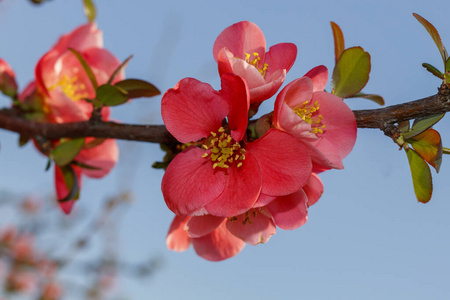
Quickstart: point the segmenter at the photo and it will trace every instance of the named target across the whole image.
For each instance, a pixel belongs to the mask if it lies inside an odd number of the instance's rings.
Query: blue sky
[[[248,246],[237,256],[221,263],[213,263],[200,259],[192,249],[184,253],[169,252],[165,246],[165,236],[173,215],[165,205],[160,189],[163,171],[151,169],[151,164],[164,156],[157,145],[132,142],[120,142],[121,160],[112,173],[102,180],[85,180],[81,199],[77,205],[89,211],[98,211],[102,199],[121,191],[132,190],[135,200],[122,221],[119,234],[121,256],[130,261],[139,261],[153,255],[162,257],[163,267],[152,279],[133,282],[123,279],[120,293],[127,294],[133,299],[344,299],[445,299],[450,298],[450,186],[448,182],[450,167],[445,156],[439,175],[432,171],[434,179],[433,199],[425,205],[416,202],[406,157],[390,139],[377,130],[359,128],[357,141],[353,151],[344,161],[345,169],[321,174],[326,190],[318,203],[310,208],[308,223],[296,231],[278,231],[266,245]],[[372,56],[372,71],[365,92],[381,94],[388,105],[419,99],[436,93],[439,80],[423,70],[420,63],[427,62],[440,67],[441,58],[435,45],[424,29],[411,14],[416,12],[430,21],[440,31],[443,41],[450,46],[450,33],[446,1],[269,1],[191,1],[97,0],[98,26],[104,33],[105,46],[120,59],[135,54],[126,71],[127,77],[148,80],[164,91],[185,77],[193,77],[219,88],[219,80],[212,52],[213,41],[223,29],[236,22],[246,20],[256,23],[264,32],[268,46],[281,42],[293,42],[299,47],[297,60],[287,77],[286,82],[300,77],[313,67],[322,63],[332,70],[334,63],[334,52],[330,21],[336,22],[343,30],[347,46],[362,46]],[[35,64],[59,36],[86,22],[80,0],[54,0],[37,7],[25,1],[2,0],[0,6],[0,57],[7,60],[16,72],[21,88],[32,79]],[[24,194],[37,191],[43,194],[51,194],[53,190],[52,172],[44,173],[46,161],[31,145],[18,150],[16,134],[0,131],[0,189]],[[113,117],[127,123],[161,124],[159,97],[135,101],[113,109]],[[440,131],[445,146],[450,146],[449,119],[445,118],[435,128]],[[378,108],[375,103],[354,98],[346,103],[353,109]],[[264,104],[263,109],[270,110],[273,99]],[[8,105],[7,99],[0,98],[2,106]]]

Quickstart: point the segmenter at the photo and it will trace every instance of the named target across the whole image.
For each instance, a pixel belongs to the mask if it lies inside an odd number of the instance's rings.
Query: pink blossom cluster
[[[95,23],[87,23],[62,36],[51,49],[40,58],[35,68],[35,77],[17,97],[26,118],[35,121],[57,123],[63,123],[89,120],[94,106],[85,99],[95,99],[96,93],[88,75],[77,57],[71,50],[76,50],[91,68],[96,80],[99,85],[106,83],[114,72],[120,65],[120,61],[103,47],[103,40],[102,33],[97,27]],[[92,137],[87,137],[83,146],[70,165],[76,178],[79,192],[82,181],[82,175],[94,178],[100,178],[108,174],[118,161],[119,151],[116,141],[112,139],[96,139]],[[54,172],[56,192],[59,200],[65,199],[59,202],[61,208],[66,214],[71,211],[75,201],[78,197],[78,193],[70,194],[71,189],[66,178],[67,172],[55,163]],[[0,59],[0,91],[14,98],[17,88],[14,73],[11,68],[5,61]],[[36,146],[44,155],[49,155],[49,151],[59,145],[62,140],[52,140],[48,146],[35,141]],[[110,114],[110,108],[104,106],[101,110],[102,119],[108,122]],[[113,83],[124,78],[124,74],[122,70],[114,79]]]
[[[246,244],[256,245],[267,242],[277,229],[293,230],[306,223],[310,206],[317,202],[323,192],[323,185],[317,174],[330,169],[343,169],[342,161],[352,149],[356,139],[356,122],[352,112],[341,98],[324,91],[328,78],[328,70],[323,66],[315,67],[305,75],[287,84],[277,95],[273,112],[256,120],[251,120],[261,103],[275,95],[281,87],[297,56],[297,47],[291,43],[282,43],[272,46],[266,53],[266,44],[263,32],[254,23],[243,21],[226,28],[217,38],[213,47],[213,56],[217,63],[221,82],[221,89],[217,91],[208,84],[192,78],[184,78],[165,93],[162,99],[162,116],[167,129],[183,146],[183,151],[176,155],[167,168],[162,181],[162,192],[167,205],[176,215],[170,227],[166,242],[169,249],[183,252],[192,244],[197,254],[207,260],[218,261],[232,257],[241,251]]]

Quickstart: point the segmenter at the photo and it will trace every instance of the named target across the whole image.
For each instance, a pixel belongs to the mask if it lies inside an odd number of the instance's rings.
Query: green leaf
[[[79,183],[75,172],[72,166],[70,165],[65,165],[67,166],[60,167],[64,180],[66,187],[69,192],[67,196],[62,199],[58,199],[59,202],[66,202],[72,200],[77,200],[79,197]]]
[[[107,83],[108,84],[112,84],[112,83],[114,79],[119,73],[126,65],[133,56],[134,55],[131,55],[125,59],[115,70],[109,79]]]
[[[48,171],[50,169],[52,160],[50,159],[48,159],[46,166],[45,171]]]
[[[447,60],[445,67],[445,75],[444,73],[445,80],[447,84],[450,83],[450,56]]]
[[[129,98],[148,97],[152,97],[160,94],[160,91],[152,84],[146,81],[141,80],[137,79],[127,79],[116,83],[115,86],[120,88],[126,91]]]
[[[67,49],[69,50],[76,56],[86,73],[91,82],[94,89],[95,90],[97,90],[98,86],[98,84],[94,74],[92,70],[89,65],[83,57],[79,52],[72,48]]]
[[[435,67],[430,64],[426,63],[423,63],[422,66],[428,71],[435,76],[441,79],[443,79],[444,78],[444,74],[439,70]]]
[[[84,143],[84,138],[77,138],[61,142],[58,146],[51,150],[50,156],[58,166],[65,166],[69,164],[78,154],[83,147]]]
[[[369,53],[365,52],[363,48],[359,47],[352,47],[343,51],[334,69],[332,77],[332,93],[342,98],[347,98],[361,91],[368,81],[371,67]]]
[[[431,199],[433,187],[432,184],[432,179],[430,170],[427,164],[419,154],[412,149],[408,148],[409,149],[405,149],[408,159],[411,171],[412,179],[415,193],[417,200],[423,203],[427,203]]]
[[[110,106],[114,106],[119,105],[125,103],[128,99],[128,97],[127,92],[119,87],[107,84],[102,84],[97,90],[96,95],[96,99],[102,103],[103,105]]]
[[[19,140],[19,146],[22,147],[26,145],[30,139],[29,137],[22,135],[20,135]]]
[[[443,44],[439,34],[435,27],[428,21],[419,15],[413,12],[413,16],[423,25],[430,35],[438,48],[443,60],[445,67],[448,56],[447,52],[444,45]]]
[[[405,141],[410,143],[417,153],[426,161],[435,168],[436,172],[439,172],[440,166],[442,162],[442,158],[443,150],[442,143],[440,135],[436,130],[432,129],[428,129],[425,131]]]
[[[331,24],[333,34],[335,50],[335,63],[337,63],[342,53],[345,49],[345,45],[344,38],[342,31],[339,26],[335,23],[334,22],[330,22]]]
[[[103,168],[93,166],[86,164],[76,161],[74,161],[73,164],[80,167],[84,169],[91,170],[100,170]]]
[[[405,132],[409,131],[410,127],[410,123],[409,120],[405,120],[407,121],[403,121],[398,124],[399,131],[402,133]]]
[[[423,132],[434,125],[435,124],[440,120],[442,119],[445,114],[438,114],[440,115],[436,115],[429,117],[416,119],[413,124],[410,131],[403,134],[402,134],[405,140],[413,137]]]
[[[96,10],[95,5],[94,5],[92,0],[83,0],[84,6],[84,12],[89,22],[93,22],[95,20],[96,16]]]
[[[384,105],[385,103],[383,97],[380,96],[375,94],[374,94],[357,93],[347,98],[363,98],[371,100],[375,102],[380,105]]]

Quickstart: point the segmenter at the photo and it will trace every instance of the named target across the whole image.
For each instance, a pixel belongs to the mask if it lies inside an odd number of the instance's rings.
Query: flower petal
[[[210,215],[205,215],[201,216],[197,216],[191,217],[184,227],[184,230],[190,238],[197,238],[208,234],[214,230],[223,222],[224,218],[222,217],[218,217]]]
[[[197,238],[192,239],[192,243],[195,250],[197,254],[205,259],[212,261],[219,261],[230,258],[234,256],[240,252],[245,246],[245,242],[231,234],[226,227],[225,219],[218,228],[212,232],[204,236]]]
[[[92,167],[99,168],[98,170],[90,169],[83,169],[83,174],[89,177],[100,178],[108,174],[115,165],[118,160],[119,156],[119,149],[116,140],[112,139],[106,139],[99,145],[95,147],[88,149],[82,149],[75,159],[77,161]],[[92,139],[88,139],[87,142]]]
[[[257,208],[265,206],[278,197],[274,196],[271,196],[261,193],[257,200],[253,206],[255,208]]]
[[[314,205],[320,198],[324,191],[323,184],[321,180],[316,173],[312,173],[307,183],[303,188],[303,190],[305,193],[307,197],[307,205],[308,207]]]
[[[259,209],[253,209],[243,214],[242,214],[232,219],[228,219],[226,224],[229,231],[235,236],[241,239],[247,243],[252,245],[256,245],[262,243],[266,243],[270,238],[270,237],[276,233],[276,227],[272,219],[259,212]]]
[[[175,216],[172,222],[167,235],[166,240],[166,244],[169,249],[177,252],[181,252],[187,250],[190,245],[190,239],[185,230],[184,231],[184,227],[189,218],[184,216]]]
[[[261,193],[274,196],[288,195],[302,188],[306,183],[310,176],[312,166],[310,158],[304,145],[297,139],[291,135],[276,129],[271,129],[262,137],[253,142],[248,144],[246,148],[248,153],[254,154],[261,169],[262,177],[262,188]]]
[[[177,215],[190,215],[197,211],[218,197],[223,191],[226,185],[227,178],[222,171],[218,171],[213,169],[211,160],[202,157],[204,151],[196,147],[190,147],[176,156],[169,165],[163,177],[161,186],[164,198],[168,207]]]
[[[275,125],[279,124],[280,120],[280,116],[281,108],[285,102],[291,109],[295,108],[300,105],[302,105],[305,101],[309,101],[312,97],[313,93],[313,84],[312,80],[307,77],[303,77],[293,81],[286,85],[278,95],[275,102],[274,115],[274,121]]]
[[[216,131],[221,127],[223,119],[228,115],[228,106],[220,93],[216,91],[208,84],[204,83],[192,78],[184,78],[172,89],[167,90],[162,99],[161,108],[162,117],[168,131],[179,141],[183,143],[197,141],[210,135],[212,131]]]
[[[249,210],[252,207],[259,196],[261,189],[262,182],[260,166],[252,154],[247,153],[243,165],[239,168],[233,165],[228,169],[226,174],[227,180],[225,188],[222,194],[216,199],[204,207],[207,208],[206,209],[211,215],[225,217],[231,217],[242,213]]]
[[[277,123],[276,127],[291,134],[295,137],[303,141],[310,141],[318,139],[316,135],[311,131],[311,124],[305,121],[295,113],[295,111],[285,103],[283,103],[278,114]]]
[[[271,202],[267,207],[274,219],[277,226],[285,230],[291,230],[296,229],[306,223],[308,218],[307,209],[307,199],[306,195],[302,189],[292,194],[286,196],[282,196]]]
[[[252,89],[260,86],[266,84],[266,81],[257,68],[241,59],[235,57],[233,53],[225,48],[220,51],[218,63],[219,73],[221,76],[226,73],[233,73],[240,76],[245,79],[248,85],[249,89]]]
[[[115,70],[120,66],[121,62],[112,54],[108,50],[100,48],[92,48],[84,51],[82,53],[83,56],[92,69],[94,73],[99,85],[106,83]],[[125,75],[123,69],[122,69],[113,80],[113,84],[118,81],[124,79]]]
[[[270,47],[268,52],[266,54],[265,58],[265,62],[268,66],[266,76],[269,77],[277,70],[286,70],[287,73],[294,63],[297,55],[297,48],[295,44],[289,43],[280,43]]]
[[[357,129],[356,122],[354,115],[350,108],[338,97],[329,93],[323,92],[314,92],[313,95],[312,102],[318,101],[320,108],[320,113],[323,117],[322,124],[325,124],[324,133],[319,135],[320,139],[310,143],[314,146],[330,160],[333,164],[337,165],[342,164],[342,161],[352,150],[356,140]]]
[[[217,61],[219,51],[223,48],[226,47],[232,52],[234,56],[242,59],[245,57],[245,53],[251,54],[257,52],[263,62],[265,53],[266,45],[265,39],[263,33],[257,25],[248,21],[242,21],[229,26],[220,33],[215,42],[213,48],[213,55],[216,61]]]
[[[283,83],[286,76],[286,70],[278,70],[273,73],[270,77],[266,77],[266,83],[262,85],[250,88],[250,99],[251,103],[258,103],[270,98],[277,92]]]
[[[321,65],[318,66],[312,69],[307,73],[304,76],[311,78],[312,81],[314,86],[313,91],[324,91],[325,88],[328,80],[328,70],[325,66]]]
[[[69,48],[73,48],[78,51],[82,51],[88,48],[103,48],[103,38],[102,33],[97,27],[95,23],[88,23],[78,27],[71,32],[60,37],[59,41],[51,48],[61,52],[66,50]]]
[[[228,123],[231,133],[232,138],[236,141],[241,141],[247,129],[248,119],[248,112],[250,104],[249,93],[246,83],[241,77],[231,74],[224,74],[221,78],[221,84],[222,88],[220,92],[223,94],[223,98],[227,101],[230,109],[228,116]]]

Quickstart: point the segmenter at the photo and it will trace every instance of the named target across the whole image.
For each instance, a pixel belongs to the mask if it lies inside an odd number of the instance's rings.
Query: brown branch
[[[144,125],[122,124],[111,122],[94,122],[88,121],[59,124],[49,123],[40,123],[27,120],[22,117],[13,109],[4,109],[0,111],[0,128],[16,132],[24,136],[32,138],[42,138],[50,140],[65,137],[71,138],[82,137],[110,138],[158,143],[170,144],[176,142],[175,138],[168,132],[164,125]],[[443,93],[441,88],[438,94],[418,100],[397,105],[388,106],[384,108],[367,110],[355,110],[354,112],[358,128],[378,128],[384,130],[395,123],[408,120],[430,116],[443,113],[450,111],[450,97],[447,93]]]

